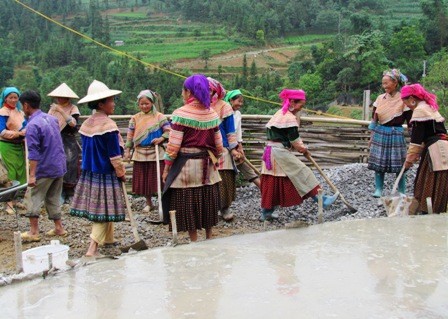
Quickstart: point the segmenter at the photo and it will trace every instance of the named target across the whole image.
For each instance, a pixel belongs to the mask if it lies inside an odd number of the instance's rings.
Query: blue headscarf
[[[21,94],[19,90],[15,87],[6,87],[3,91],[0,97],[0,107],[3,107],[3,105],[5,101],[7,96],[12,93],[15,93],[20,97]],[[22,108],[22,106],[20,102],[17,102],[16,108],[19,110],[23,109]]]
[[[205,76],[201,74],[194,74],[186,79],[184,83],[184,88],[189,90],[194,97],[202,104],[204,105],[206,109],[210,109],[210,95],[209,82]]]

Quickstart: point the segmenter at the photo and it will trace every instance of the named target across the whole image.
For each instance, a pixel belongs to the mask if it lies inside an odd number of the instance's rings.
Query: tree
[[[442,50],[436,54],[433,61],[431,61],[429,71],[426,77],[422,81],[425,86],[428,90],[436,93],[438,97],[438,103],[441,109],[441,113],[446,117],[448,116],[448,72],[445,71],[448,70],[448,54],[447,50]]]
[[[0,87],[2,87],[6,86],[6,82],[14,76],[14,69],[15,63],[13,51],[13,48],[7,45],[8,42],[3,40],[4,39],[0,39],[0,46],[2,49],[2,51],[0,55]]]
[[[426,33],[426,37],[427,41],[426,44],[427,50],[431,53],[441,49],[448,43],[448,21],[447,8],[443,0],[427,0],[421,2],[422,10],[425,18],[420,21]]]
[[[211,50],[209,49],[203,49],[200,54],[200,58],[205,62],[205,69],[209,68],[208,67],[208,62],[211,56]]]
[[[422,62],[426,57],[426,53],[424,48],[425,44],[425,39],[423,33],[414,26],[405,26],[393,34],[387,47],[389,59],[394,62],[394,65],[407,75],[411,82],[415,82],[418,81],[422,73],[421,66]]]

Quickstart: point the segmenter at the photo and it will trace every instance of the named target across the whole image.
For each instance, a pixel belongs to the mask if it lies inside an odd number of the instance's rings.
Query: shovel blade
[[[389,217],[414,215],[416,210],[418,206],[418,202],[415,199],[413,196],[409,196],[402,194],[394,196],[382,197],[381,199],[385,208],[387,216]]]
[[[128,253],[131,248],[136,251],[148,250],[148,247],[144,241],[142,240],[139,241],[129,246],[121,247],[120,248],[121,252],[124,253]]]

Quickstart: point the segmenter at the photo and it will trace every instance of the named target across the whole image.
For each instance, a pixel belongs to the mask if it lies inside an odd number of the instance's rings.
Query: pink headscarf
[[[283,99],[282,112],[284,115],[288,110],[290,104],[289,100],[292,99],[302,100],[306,100],[306,95],[305,91],[301,90],[285,89],[283,89],[279,95],[280,99]]]
[[[426,102],[433,109],[437,111],[439,107],[437,103],[437,99],[436,95],[433,94],[426,91],[422,85],[418,84],[414,84],[410,85],[406,85],[401,88],[401,99],[404,99],[413,96],[417,98]]]
[[[226,91],[220,82],[210,77],[206,77],[209,82],[209,84],[210,90],[216,92],[212,97],[212,101],[215,102],[216,102],[216,100],[222,99],[225,97],[226,93]]]

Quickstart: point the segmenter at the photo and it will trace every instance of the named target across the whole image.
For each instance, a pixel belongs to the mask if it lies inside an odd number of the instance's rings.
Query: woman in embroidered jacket
[[[267,124],[267,143],[263,155],[261,183],[261,202],[262,212],[259,220],[262,221],[278,218],[278,214],[274,212],[275,206],[287,207],[301,204],[305,198],[311,197],[317,203],[317,194],[320,187],[318,182],[312,171],[295,156],[291,151],[297,151],[303,154],[309,154],[308,150],[301,139],[299,134],[296,113],[300,111],[306,102],[306,93],[302,90],[283,89],[279,96],[283,101],[282,108],[276,112]],[[336,199],[337,195],[331,196],[323,196],[323,202],[324,208],[329,207]]]
[[[184,83],[182,94],[185,105],[173,112],[170,135],[165,155],[165,168],[163,174],[164,188],[163,199],[164,223],[169,223],[169,210],[176,210],[177,230],[182,231],[188,231],[191,241],[197,241],[197,230],[205,227],[207,240],[212,237],[212,227],[217,224],[220,205],[219,183],[221,179],[216,167],[217,159],[222,153],[223,149],[221,134],[219,130],[219,116],[210,107],[210,98],[208,81],[204,75],[196,74],[187,78]]]
[[[50,97],[54,97],[56,99],[56,103],[51,104],[48,114],[55,116],[58,120],[66,157],[67,171],[64,176],[63,187],[63,192],[61,195],[62,200],[68,200],[73,196],[75,187],[77,183],[78,178],[80,147],[77,140],[78,124],[80,113],[78,107],[71,102],[71,99],[79,99],[78,95],[65,83],[63,83],[47,95]]]
[[[225,221],[229,221],[233,219],[234,215],[229,209],[230,205],[236,199],[236,178],[237,170],[233,158],[239,156],[237,150],[238,142],[237,144],[235,125],[233,110],[229,103],[225,102],[223,99],[227,93],[220,82],[212,78],[208,77],[211,97],[211,106],[220,118],[221,122],[219,126],[222,135],[223,145],[224,147],[223,154],[219,159],[219,171],[222,181],[220,184],[221,204],[220,210],[222,216]]]
[[[447,208],[448,198],[448,138],[447,131],[444,125],[445,120],[438,111],[439,107],[435,95],[428,92],[419,84],[405,85],[401,91],[401,97],[403,101],[413,112],[410,123],[412,128],[411,142],[407,152],[405,167],[408,169],[416,162],[420,159],[420,162],[414,184],[414,197],[419,201],[419,209],[423,214],[428,212],[426,200],[427,196],[431,198],[433,207],[433,212],[438,213],[445,212]]]
[[[26,131],[26,122],[23,111],[20,108],[19,98],[20,94],[19,90],[14,87],[7,87],[2,91],[0,98],[0,152],[4,165],[8,172],[8,179],[18,181],[22,184],[26,183],[26,171],[24,147],[24,138]],[[15,203],[9,202],[6,211],[10,214],[14,214],[14,210],[12,208]]]
[[[234,112],[234,121],[236,133],[237,141],[238,145],[236,149],[238,155],[233,158],[237,166],[239,172],[243,175],[244,179],[255,184],[259,189],[261,188],[260,179],[257,173],[244,161],[245,155],[243,147],[241,115],[240,109],[244,102],[244,98],[241,91],[238,89],[227,92],[224,100],[230,104]]]
[[[395,173],[398,175],[404,163],[406,154],[406,144],[402,125],[406,121],[408,125],[413,112],[401,101],[399,87],[407,82],[407,78],[396,69],[383,72],[382,85],[385,93],[378,96],[374,104],[373,116],[369,128],[372,132],[370,142],[370,153],[368,163],[368,169],[375,171],[375,191],[373,196],[377,198],[381,197],[383,189],[385,173]],[[399,183],[398,191],[404,194],[406,189],[406,178],[404,174]]]
[[[121,91],[109,89],[104,83],[94,80],[89,87],[87,95],[77,103],[88,103],[89,108],[96,111],[81,126],[80,130],[82,145],[82,172],[75,190],[70,215],[85,218],[93,222],[90,245],[85,256],[98,256],[98,245],[114,242],[113,231],[113,222],[120,222],[125,220],[125,201],[121,184],[125,181],[125,170],[122,160],[122,150],[120,146],[120,134],[116,123],[107,116],[114,114],[115,103],[113,97],[121,93]]]
[[[132,160],[134,161],[132,183],[132,192],[146,197],[147,205],[142,211],[147,212],[153,209],[151,199],[151,195],[157,192],[157,179],[162,179],[157,174],[156,158],[155,147],[159,147],[164,141],[168,139],[170,126],[166,116],[156,110],[154,103],[156,102],[156,96],[151,90],[142,90],[137,97],[137,102],[141,112],[131,117],[129,124],[127,136],[126,148],[124,157],[127,161],[131,159],[130,151],[134,149]],[[163,148],[159,148],[159,157],[160,173],[164,168],[163,158],[164,154]]]

